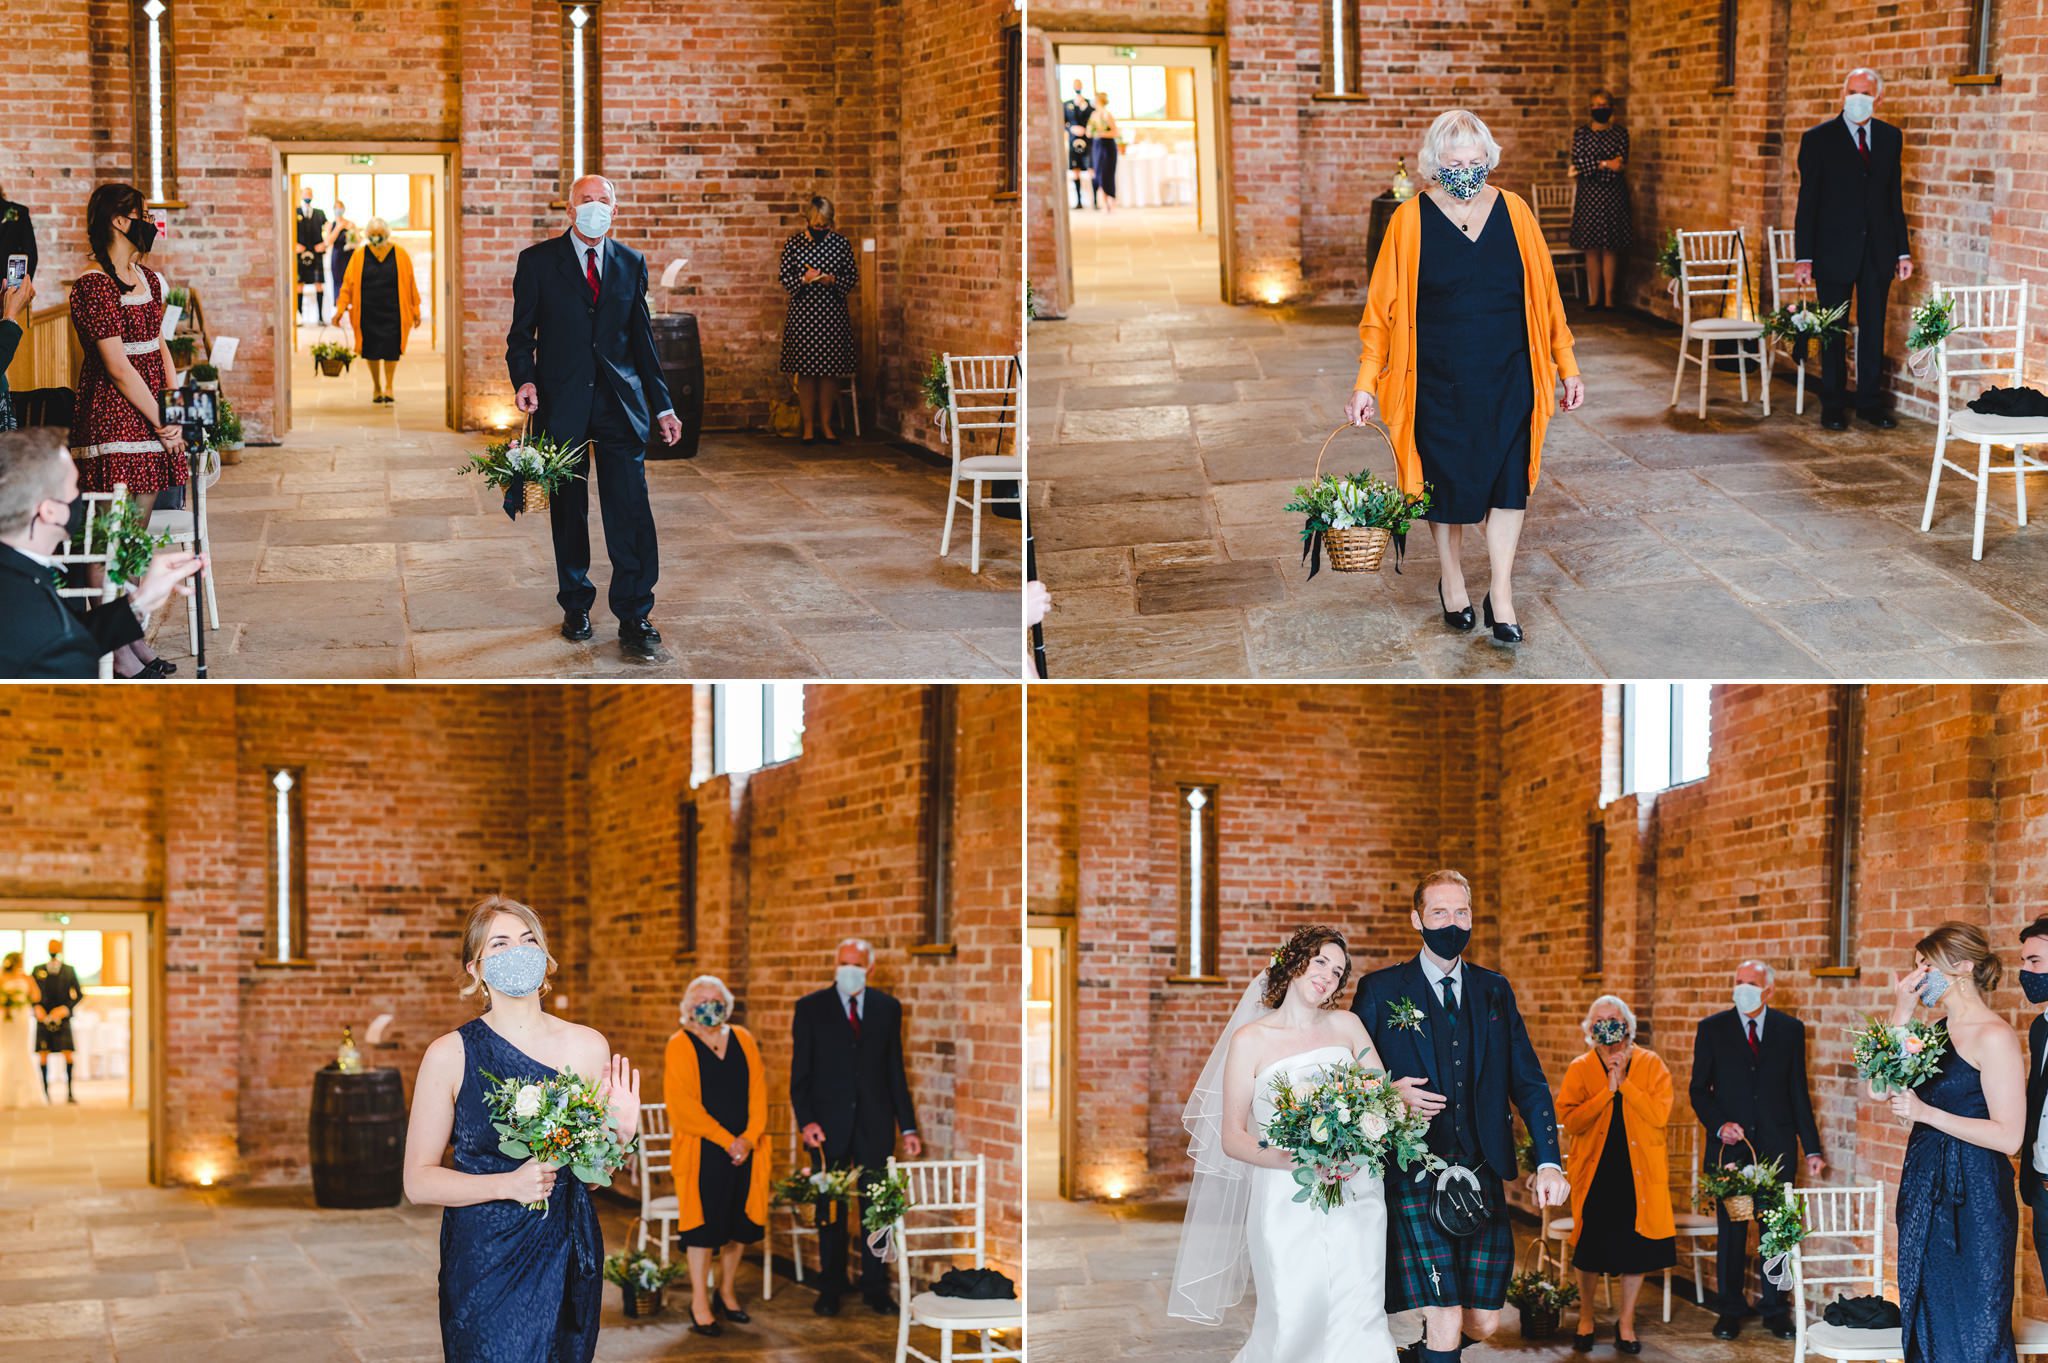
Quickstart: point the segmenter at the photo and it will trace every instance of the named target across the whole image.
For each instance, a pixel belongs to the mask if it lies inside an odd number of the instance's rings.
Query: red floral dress
[[[110,377],[99,352],[99,341],[119,336],[129,360],[152,393],[161,393],[167,385],[160,333],[166,292],[161,276],[139,265],[146,287],[123,293],[117,280],[100,270],[84,273],[73,286],[70,303],[72,320],[84,353],[77,390],[70,444],[84,491],[110,493],[116,484],[125,484],[130,493],[145,501],[168,487],[187,482],[186,462],[170,457],[157,433],[156,413],[140,413]]]

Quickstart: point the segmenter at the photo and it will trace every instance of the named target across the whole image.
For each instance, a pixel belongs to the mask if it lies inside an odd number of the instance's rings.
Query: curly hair
[[[1343,935],[1331,926],[1312,925],[1299,928],[1274,952],[1270,960],[1263,1002],[1267,1008],[1278,1008],[1284,1001],[1290,984],[1303,973],[1325,945],[1335,944],[1344,952],[1345,960],[1337,985],[1322,1005],[1326,1009],[1336,1009],[1343,985],[1352,971],[1348,945]]]

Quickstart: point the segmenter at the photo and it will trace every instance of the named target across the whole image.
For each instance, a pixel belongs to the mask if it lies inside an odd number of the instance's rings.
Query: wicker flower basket
[[[1394,534],[1388,528],[1351,528],[1325,530],[1322,538],[1331,568],[1340,572],[1378,572]],[[1324,456],[1337,437],[1348,429],[1360,429],[1347,424],[1337,428],[1327,437],[1318,453],[1314,477],[1319,477]],[[1395,453],[1392,439],[1381,426],[1375,424],[1362,428],[1377,434],[1387,447],[1391,458]]]
[[[1561,1322],[1561,1308],[1554,1304],[1533,1304],[1518,1307],[1521,1335],[1530,1342],[1548,1340],[1557,1337]],[[1553,1258],[1541,1236],[1530,1242],[1528,1249],[1536,1252],[1533,1270],[1549,1277],[1552,1269],[1562,1270],[1562,1257]]]
[[[527,513],[538,513],[547,511],[549,504],[548,494],[539,483],[531,479],[522,479],[522,510]]]
[[[1721,1199],[1721,1205],[1731,1222],[1746,1223],[1754,1219],[1755,1212],[1753,1196],[1746,1194],[1739,1194]],[[1750,1163],[1756,1163],[1757,1156],[1754,1144],[1745,1139],[1742,1143],[1750,1148]],[[1722,1148],[1725,1154],[1726,1147],[1725,1142]]]
[[[623,1314],[629,1318],[649,1317],[664,1314],[664,1289],[658,1288],[651,1291],[643,1291],[632,1284],[621,1284]]]

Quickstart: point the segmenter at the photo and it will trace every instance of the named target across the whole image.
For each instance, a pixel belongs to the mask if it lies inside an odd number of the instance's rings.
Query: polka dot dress
[[[1628,155],[1629,139],[1626,130],[1611,123],[1606,129],[1580,125],[1574,132],[1571,160],[1578,172],[1574,215],[1569,237],[1571,248],[1582,250],[1620,250],[1628,246],[1632,238],[1628,192],[1624,173],[1603,169],[1599,162]]]
[[[780,266],[780,281],[790,295],[780,365],[783,372],[816,377],[846,376],[856,372],[856,359],[846,296],[858,286],[858,263],[849,241],[834,231],[796,232],[784,245]],[[832,281],[803,282],[807,267],[832,276]]]

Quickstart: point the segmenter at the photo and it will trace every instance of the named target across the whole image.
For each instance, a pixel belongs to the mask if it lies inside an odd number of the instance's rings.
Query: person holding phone
[[[6,373],[24,336],[34,296],[33,280],[27,276],[24,254],[11,257],[6,287],[0,289],[0,432],[15,430],[18,425],[14,415]],[[13,261],[21,261],[24,267],[17,283]]]
[[[31,278],[36,274],[39,262],[39,253],[30,210],[26,204],[10,200],[5,193],[4,188],[0,188],[0,266],[17,254],[26,256],[26,275]]]

